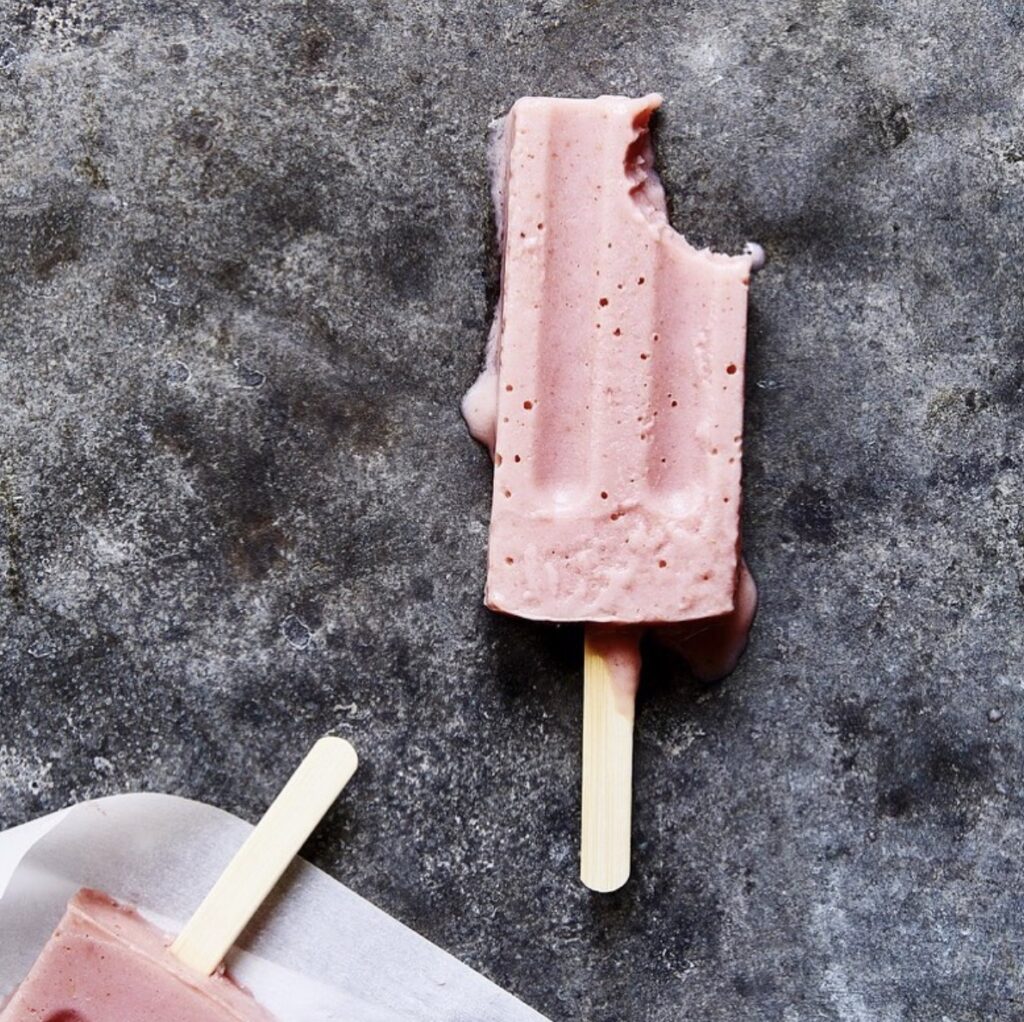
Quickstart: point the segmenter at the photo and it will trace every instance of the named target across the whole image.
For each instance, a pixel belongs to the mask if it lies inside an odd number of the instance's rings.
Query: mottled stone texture
[[[1024,230],[1024,18],[1017,2],[565,2],[496,3],[176,0],[5,0],[0,7],[0,804],[3,826],[86,797],[136,789],[180,792],[255,818],[313,737],[333,729],[358,743],[364,763],[351,792],[309,848],[313,861],[557,1020],[966,1020],[1024,1018],[1024,785],[1021,252]],[[493,617],[480,607],[490,471],[459,419],[458,399],[477,371],[497,282],[485,173],[485,124],[521,93],[641,92],[665,93],[657,143],[676,221],[694,241],[735,251],[749,236],[765,244],[770,263],[753,287],[746,474],[747,553],[764,595],[750,650],[726,684],[701,691],[658,655],[650,656],[638,719],[635,877],[621,894],[594,897],[576,882],[581,634]]]

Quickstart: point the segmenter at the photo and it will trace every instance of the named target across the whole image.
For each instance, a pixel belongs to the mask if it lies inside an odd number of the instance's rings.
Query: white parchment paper
[[[282,1022],[543,1022],[543,1017],[305,861],[297,860],[241,941],[242,949],[229,962],[233,974]],[[63,913],[67,900],[81,886],[96,887],[134,906],[167,932],[177,932],[251,830],[250,825],[214,807],[166,795],[137,793],[93,801],[0,834],[0,996],[8,994],[25,975]]]

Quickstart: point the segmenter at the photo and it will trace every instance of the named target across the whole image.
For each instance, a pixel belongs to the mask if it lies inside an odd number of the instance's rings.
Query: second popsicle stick
[[[633,743],[635,698],[640,668],[639,633],[633,629],[614,629],[588,625],[585,630],[584,651],[584,699],[581,846],[581,881],[597,893],[614,891],[625,884],[630,875],[631,861]]]
[[[170,951],[186,965],[205,975],[212,974],[223,960],[237,938],[355,772],[359,760],[351,744],[340,738],[324,737],[315,744],[174,942]]]

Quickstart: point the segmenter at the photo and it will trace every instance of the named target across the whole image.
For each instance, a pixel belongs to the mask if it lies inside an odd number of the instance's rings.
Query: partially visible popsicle
[[[0,1022],[170,1022],[225,1022],[229,1020],[271,1022],[272,1017],[226,975],[201,976],[182,964],[169,950],[171,941],[133,911],[97,891],[84,889],[74,896],[62,921],[30,972],[0,1016]]]
[[[633,710],[640,665],[638,639],[651,626],[664,633],[705,677],[728,672],[744,646],[757,595],[740,559],[739,515],[747,293],[757,248],[732,257],[692,248],[668,223],[664,192],[654,171],[648,121],[662,99],[652,94],[641,98],[520,98],[502,123],[493,151],[495,206],[503,255],[501,293],[483,374],[463,402],[472,434],[491,448],[495,465],[485,601],[492,609],[532,619],[586,622],[582,877],[594,889],[614,890],[629,874]]]
[[[83,889],[70,902],[65,915],[29,973],[0,1014],[0,1022],[272,1022],[272,1017],[224,973],[222,963],[230,947],[356,770],[357,756],[350,743],[338,738],[324,738],[317,742],[174,942],[142,919],[137,913],[98,891]]]

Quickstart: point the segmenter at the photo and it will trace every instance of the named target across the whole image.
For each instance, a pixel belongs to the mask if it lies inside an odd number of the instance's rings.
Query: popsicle
[[[66,913],[34,967],[0,1015],[2,1022],[117,1022],[140,1019],[149,1022],[225,1022],[229,1020],[268,1022],[273,1018],[225,974],[200,975],[182,964],[168,949],[171,941],[132,910],[97,891],[83,889],[71,899]]]
[[[97,891],[83,889],[71,899],[64,917],[30,971],[0,1014],[0,1022],[195,1022],[272,1022],[272,1016],[224,973],[222,963],[229,949],[356,769],[357,757],[349,742],[326,737],[317,742],[175,941],[159,932],[134,911]]]
[[[596,890],[616,889],[629,875],[633,708],[640,667],[639,640],[650,628],[667,635],[705,677],[725,673],[743,650],[756,599],[752,581],[741,565],[739,525],[744,369],[748,284],[757,249],[732,257],[694,248],[668,224],[664,191],[654,170],[649,121],[662,98],[652,94],[641,98],[521,98],[499,125],[492,147],[493,190],[502,256],[502,286],[482,376],[464,398],[463,411],[473,435],[491,448],[494,470],[485,603],[497,611],[537,620],[586,622],[582,879]]]

